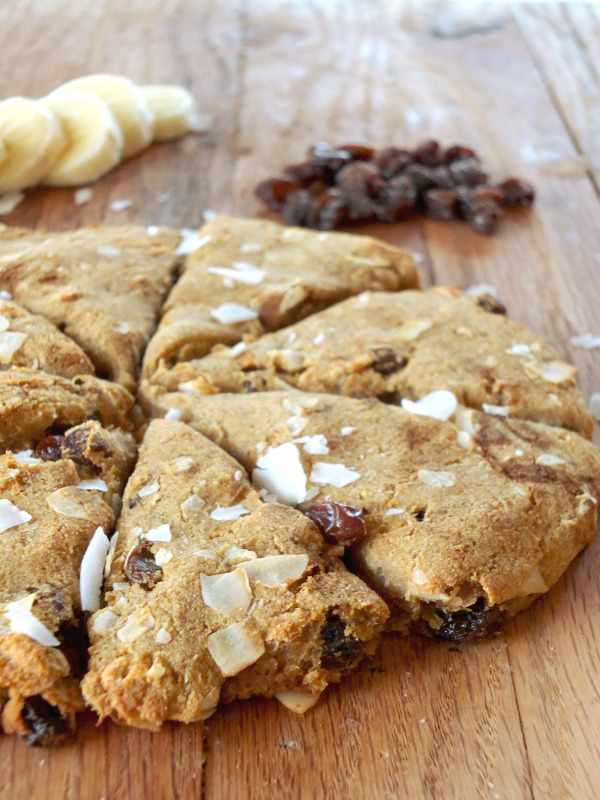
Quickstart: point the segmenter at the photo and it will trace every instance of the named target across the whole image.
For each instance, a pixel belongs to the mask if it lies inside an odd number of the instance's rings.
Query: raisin
[[[330,188],[319,197],[314,199],[307,214],[306,223],[308,227],[323,231],[328,230],[332,230],[339,227],[346,215],[347,205],[345,198],[338,189]]]
[[[373,158],[373,162],[379,170],[381,175],[384,179],[388,180],[396,176],[404,170],[409,164],[413,163],[413,154],[408,150],[390,147],[376,153]]]
[[[503,303],[502,303],[496,298],[489,294],[485,293],[477,297],[477,304],[484,310],[490,313],[493,313],[505,315],[507,314],[507,310]]]
[[[413,158],[414,162],[427,165],[427,166],[434,167],[439,165],[441,160],[441,156],[439,143],[435,140],[431,139],[424,141],[418,145],[413,154]]]
[[[321,664],[323,668],[333,670],[341,669],[352,665],[360,655],[362,648],[360,641],[353,637],[345,634],[345,624],[336,613],[330,613],[321,630],[321,638],[323,643],[321,649]]]
[[[313,161],[313,163],[326,167],[335,173],[343,166],[352,160],[352,156],[351,152],[338,148],[333,148],[326,144],[321,143],[317,143],[310,148],[308,155]]]
[[[26,698],[21,714],[23,720],[30,733],[26,736],[27,745],[43,746],[55,743],[64,737],[66,730],[66,721],[62,716],[58,708],[51,705],[39,695],[35,695]]]
[[[330,502],[310,505],[303,513],[316,524],[327,543],[341,545],[347,547],[355,545],[362,541],[366,535],[366,525],[362,510],[353,506]]]
[[[452,161],[448,167],[450,173],[454,181],[458,185],[472,187],[487,183],[488,178],[487,174],[481,170],[478,158],[466,158]]]
[[[270,209],[278,212],[282,207],[288,195],[297,188],[297,184],[289,180],[275,179],[269,179],[263,181],[257,185],[254,191],[255,196],[259,199]]]
[[[353,161],[369,161],[374,156],[374,148],[363,145],[345,145],[340,146],[340,150],[349,153]]]
[[[161,567],[155,563],[153,554],[146,543],[143,542],[136,546],[129,556],[125,568],[125,573],[131,582],[139,584],[150,590],[154,588],[163,578],[163,571]]]
[[[296,189],[288,194],[281,210],[284,221],[287,225],[305,226],[313,201],[313,197],[309,191],[305,189]]]
[[[402,358],[398,360],[396,353],[391,347],[378,347],[373,350],[374,358],[371,366],[374,371],[382,375],[388,375],[396,373],[406,365],[406,359]]]
[[[87,467],[97,474],[101,472],[101,467],[89,459],[84,453],[89,444],[92,437],[89,431],[82,429],[76,429],[66,434],[64,438],[63,447],[63,457],[69,459],[78,465]],[[101,448],[97,447],[94,449],[98,450]]]
[[[62,457],[62,447],[64,439],[63,435],[48,435],[38,442],[33,451],[32,456],[40,459],[44,461],[59,461]]]
[[[510,207],[527,207],[532,205],[535,198],[535,192],[533,186],[524,180],[513,178],[506,180],[497,187],[503,196],[504,204]]]
[[[388,222],[393,222],[409,215],[414,209],[418,200],[416,188],[408,176],[404,175],[399,175],[389,180],[387,184],[381,191],[379,196],[380,208],[376,214],[377,218],[381,221]]]
[[[456,161],[467,159],[477,159],[476,153],[471,149],[460,145],[456,145],[450,147],[445,151],[441,160],[445,164],[449,164]]]
[[[493,234],[497,228],[497,224],[502,215],[502,208],[495,200],[487,197],[479,196],[474,196],[463,204],[463,214],[466,221],[473,229],[482,234],[487,235]]]
[[[475,604],[466,610],[454,612],[448,612],[437,610],[437,616],[443,621],[440,628],[432,629],[434,636],[457,642],[464,642],[480,640],[490,637],[500,629],[505,620],[505,616],[496,605],[486,610],[483,598],[479,598]]]
[[[451,221],[457,218],[459,214],[459,200],[456,192],[449,189],[430,189],[424,193],[423,199],[427,216],[437,220]]]

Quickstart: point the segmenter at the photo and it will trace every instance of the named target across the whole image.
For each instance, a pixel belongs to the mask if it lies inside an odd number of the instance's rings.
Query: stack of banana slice
[[[17,96],[0,102],[0,194],[17,191],[40,184],[51,186],[76,186],[93,182],[125,159],[138,153],[152,142],[172,139],[190,130],[203,131],[210,127],[211,117],[199,113],[194,98],[188,90],[179,86],[162,84],[139,86],[121,75],[97,74],[70,80],[40,101]]]

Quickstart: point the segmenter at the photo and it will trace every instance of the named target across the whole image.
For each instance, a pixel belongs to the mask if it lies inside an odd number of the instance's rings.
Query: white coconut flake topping
[[[49,506],[57,513],[70,518],[83,519],[88,519],[89,515],[86,505],[87,501],[76,486],[69,486],[56,490],[45,499]]]
[[[340,432],[342,436],[347,436],[353,433],[356,429],[356,427],[352,426],[345,426],[341,428]]]
[[[171,541],[172,538],[170,525],[166,523],[159,526],[151,529],[146,533],[142,535],[147,541],[162,542],[166,542]]]
[[[209,273],[218,275],[229,278],[235,281],[249,285],[257,285],[262,281],[265,275],[265,271],[253,264],[242,261],[235,261],[231,267],[224,267],[216,266],[206,268]]]
[[[519,356],[526,357],[531,357],[532,355],[531,350],[529,346],[525,344],[520,344],[518,343],[513,345],[505,351],[506,354]]]
[[[259,488],[263,488],[278,498],[279,502],[289,505],[295,505],[303,501],[306,495],[306,477],[301,462],[298,447],[292,443],[288,442],[278,446],[269,448],[265,454],[258,458],[256,467],[252,473],[252,480]]]
[[[218,611],[230,619],[235,619],[245,615],[252,600],[253,595],[250,587],[247,573],[239,567],[230,572],[211,576],[204,574],[200,575],[202,597],[206,605]]]
[[[299,714],[303,714],[317,703],[321,695],[321,692],[317,693],[305,692],[294,690],[283,690],[275,693],[275,698],[290,711]]]
[[[571,338],[571,341],[574,346],[587,349],[593,349],[600,348],[600,336],[589,333],[583,335],[574,337]]]
[[[482,405],[482,409],[485,413],[496,416],[509,416],[510,407],[508,406],[495,405],[491,404],[483,403]]]
[[[109,540],[102,528],[98,527],[89,543],[81,563],[80,574],[80,593],[82,610],[94,612],[99,610],[100,604],[100,595],[106,559],[109,551]]]
[[[53,647],[59,646],[60,642],[33,613],[18,602],[12,602],[5,605],[4,614],[8,620],[11,632],[23,634],[37,642],[41,645]]]
[[[186,255],[206,245],[212,240],[211,236],[198,237],[198,231],[190,229],[182,229],[180,232],[183,238],[176,250],[176,255]]]
[[[172,637],[170,633],[162,626],[156,634],[155,641],[159,644],[167,644],[171,641]]]
[[[444,422],[452,416],[457,406],[457,398],[453,393],[447,390],[438,390],[427,394],[415,402],[408,399],[402,399],[401,404],[402,408],[410,413],[434,418]]]
[[[165,548],[159,548],[154,557],[155,562],[158,566],[162,566],[166,564],[171,560],[173,556],[172,552]]]
[[[157,480],[151,484],[145,486],[140,489],[138,493],[138,496],[143,498],[151,495],[159,491],[160,486]]]
[[[228,626],[211,634],[207,639],[207,647],[211,656],[225,677],[231,677],[237,674],[247,667],[256,662],[265,652],[265,647],[262,637],[259,632],[246,630],[244,623],[240,622]]]
[[[472,285],[465,290],[464,294],[468,296],[473,295],[477,296],[483,294],[488,294],[497,299],[498,299],[498,290],[491,284],[482,283],[478,284]]]
[[[210,513],[210,517],[218,521],[235,520],[246,514],[252,513],[241,504],[228,507],[218,507]]]
[[[405,509],[401,508],[397,508],[395,507],[387,510],[385,516],[390,516],[397,515],[401,514],[405,512]]]
[[[232,324],[251,320],[258,318],[258,313],[246,306],[236,303],[228,302],[222,304],[211,311],[211,316],[222,324]]]
[[[564,460],[558,456],[549,453],[545,453],[537,457],[535,462],[537,465],[548,466],[553,466],[565,464]]]
[[[577,373],[577,369],[573,366],[561,361],[552,361],[550,362],[530,365],[532,370],[540,375],[546,380],[551,383],[558,384],[569,381],[572,381]]]
[[[97,490],[103,492],[108,491],[108,488],[104,480],[96,478],[97,479],[90,479],[81,481],[77,484],[75,488],[81,490]]]
[[[415,584],[420,585],[424,585],[428,583],[429,579],[426,573],[416,564],[412,572],[412,579]]]
[[[284,555],[268,556],[239,563],[237,568],[244,569],[250,579],[261,583],[269,587],[284,585],[288,582],[300,578],[304,573],[308,565],[308,554],[288,554]]]
[[[181,503],[180,507],[182,510],[191,511],[198,510],[202,509],[205,505],[205,501],[196,494],[193,494]]]
[[[308,418],[295,415],[286,420],[286,426],[290,432],[294,436],[298,436],[306,426],[308,423]]]
[[[27,338],[27,334],[21,332],[5,331],[0,334],[0,360],[4,363],[9,363],[15,354],[21,347]]]
[[[140,608],[128,616],[126,624],[117,631],[117,637],[124,642],[132,642],[154,627],[155,621],[149,609],[145,608]]]
[[[201,393],[197,387],[194,381],[189,381],[178,384],[177,390],[186,393],[200,395]]]
[[[313,466],[310,478],[311,482],[319,484],[326,484],[341,488],[360,479],[361,474],[338,463],[316,462]]]
[[[92,623],[92,628],[94,632],[100,632],[112,628],[118,620],[118,616],[108,609],[104,609],[95,616]]]
[[[31,515],[15,506],[12,502],[6,499],[0,499],[0,533],[5,531],[11,528],[27,522],[32,519]]]
[[[42,460],[38,458],[32,457],[33,450],[29,449],[14,454],[14,459],[20,463],[30,466],[40,463]]]
[[[177,408],[171,407],[166,411],[164,418],[169,420],[178,421],[181,419],[181,412]]]
[[[455,476],[453,473],[444,471],[433,471],[422,469],[417,472],[419,480],[428,485],[434,487],[446,487],[453,486],[455,482]]]
[[[100,255],[111,257],[118,255],[121,252],[120,249],[115,247],[111,245],[102,245],[97,248],[97,253]]]
[[[192,467],[194,463],[194,459],[189,456],[181,456],[174,459],[172,463],[176,473],[180,473],[186,471]]]
[[[295,442],[303,444],[303,448],[306,453],[313,455],[324,455],[329,453],[329,449],[326,437],[322,434],[317,434],[312,436],[306,436],[295,440]]]
[[[127,334],[131,332],[131,328],[129,323],[125,322],[122,322],[113,328],[115,332],[123,335]]]

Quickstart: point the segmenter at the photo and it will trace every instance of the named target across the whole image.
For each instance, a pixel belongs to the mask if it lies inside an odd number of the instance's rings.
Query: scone
[[[168,395],[171,412],[220,445],[248,470],[266,495],[325,519],[336,516],[336,510],[314,510],[314,506],[341,504],[353,507],[365,519],[367,538],[351,547],[352,560],[359,574],[381,594],[391,608],[394,627],[407,631],[414,628],[461,641],[491,634],[507,618],[523,608],[554,584],[580,550],[592,541],[596,529],[600,491],[600,456],[597,448],[577,433],[545,424],[496,416],[458,406],[455,397],[445,390],[428,396],[426,404],[414,404],[411,411],[373,401],[297,391],[204,396],[182,392]]]
[[[110,716],[119,723],[157,729],[168,719],[189,722],[206,718],[220,702],[257,695],[277,695],[286,703],[292,696],[310,706],[329,682],[337,680],[372,649],[388,615],[386,605],[359,578],[349,573],[339,558],[339,548],[327,546],[314,523],[297,510],[261,500],[242,467],[224,451],[187,426],[178,422],[155,420],[147,430],[134,473],[127,484],[105,587],[105,606],[90,618],[90,666],[82,684],[84,696],[101,717]]]
[[[47,318],[79,345],[93,363],[97,377],[108,378],[130,389],[134,387],[143,350],[155,327],[157,314],[169,290],[180,259],[175,252],[181,237],[174,231],[162,228],[151,231],[137,226],[108,227],[96,226],[63,233],[46,233],[0,226],[0,290],[29,311]]]
[[[60,435],[45,437],[34,449],[0,455],[0,680],[1,723],[3,731],[26,736],[29,744],[54,744],[74,727],[75,714],[84,707],[79,685],[86,661],[87,642],[80,598],[80,575],[82,558],[96,530],[110,531],[114,520],[114,507],[134,460],[135,448],[130,434],[105,430],[96,422],[87,422]]]
[[[369,237],[337,233],[318,233],[262,220],[234,218],[222,215],[203,226],[198,235],[198,246],[187,258],[184,272],[167,299],[161,323],[146,352],[143,373],[149,377],[162,361],[168,366],[206,354],[217,343],[234,344],[247,334],[254,336],[286,326],[343,299],[367,289],[391,291],[419,287],[419,277],[413,260],[409,253]]]
[[[489,297],[473,299],[442,288],[423,292],[367,292],[337,304],[294,325],[231,348],[217,348],[204,358],[158,370],[151,381],[142,382],[141,397],[146,406],[165,401],[160,395],[179,390],[195,393],[271,391],[288,387],[358,397],[376,397],[387,403],[413,402],[432,391],[443,389],[453,392],[461,404],[494,414],[532,420],[565,427],[590,438],[594,422],[575,383],[576,368],[566,363],[540,337],[503,315]]]

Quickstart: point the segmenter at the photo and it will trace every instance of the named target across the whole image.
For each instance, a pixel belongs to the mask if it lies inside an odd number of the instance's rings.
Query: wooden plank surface
[[[600,236],[597,173],[599,160],[598,81],[600,10],[592,4],[487,4],[377,0],[220,0],[99,0],[95,2],[19,0],[0,6],[2,94],[39,96],[76,75],[105,71],[123,73],[139,81],[170,81],[188,85],[217,122],[211,133],[153,147],[97,183],[90,204],[76,206],[72,190],[36,190],[3,222],[63,229],[94,221],[197,226],[205,207],[250,216],[261,212],[251,193],[254,183],[296,160],[314,140],[411,145],[426,137],[473,145],[496,178],[516,174],[530,179],[538,189],[537,207],[530,214],[510,215],[497,236],[487,240],[462,225],[418,221],[368,230],[419,253],[427,283],[495,284],[513,316],[540,333],[578,366],[585,395],[600,390],[600,351],[573,347],[571,337],[600,331],[597,315]],[[600,717],[598,612],[600,555],[597,544],[584,554],[549,594],[489,642],[459,647],[418,638],[387,637],[378,656],[340,686],[330,688],[315,709],[298,718],[270,700],[231,704],[201,726],[169,726],[160,734],[121,729],[85,716],[76,743],[53,751],[34,750],[9,737],[0,738],[1,800],[179,798],[448,798],[595,798],[600,777]],[[109,209],[112,200],[130,198],[133,206],[120,212]]]

